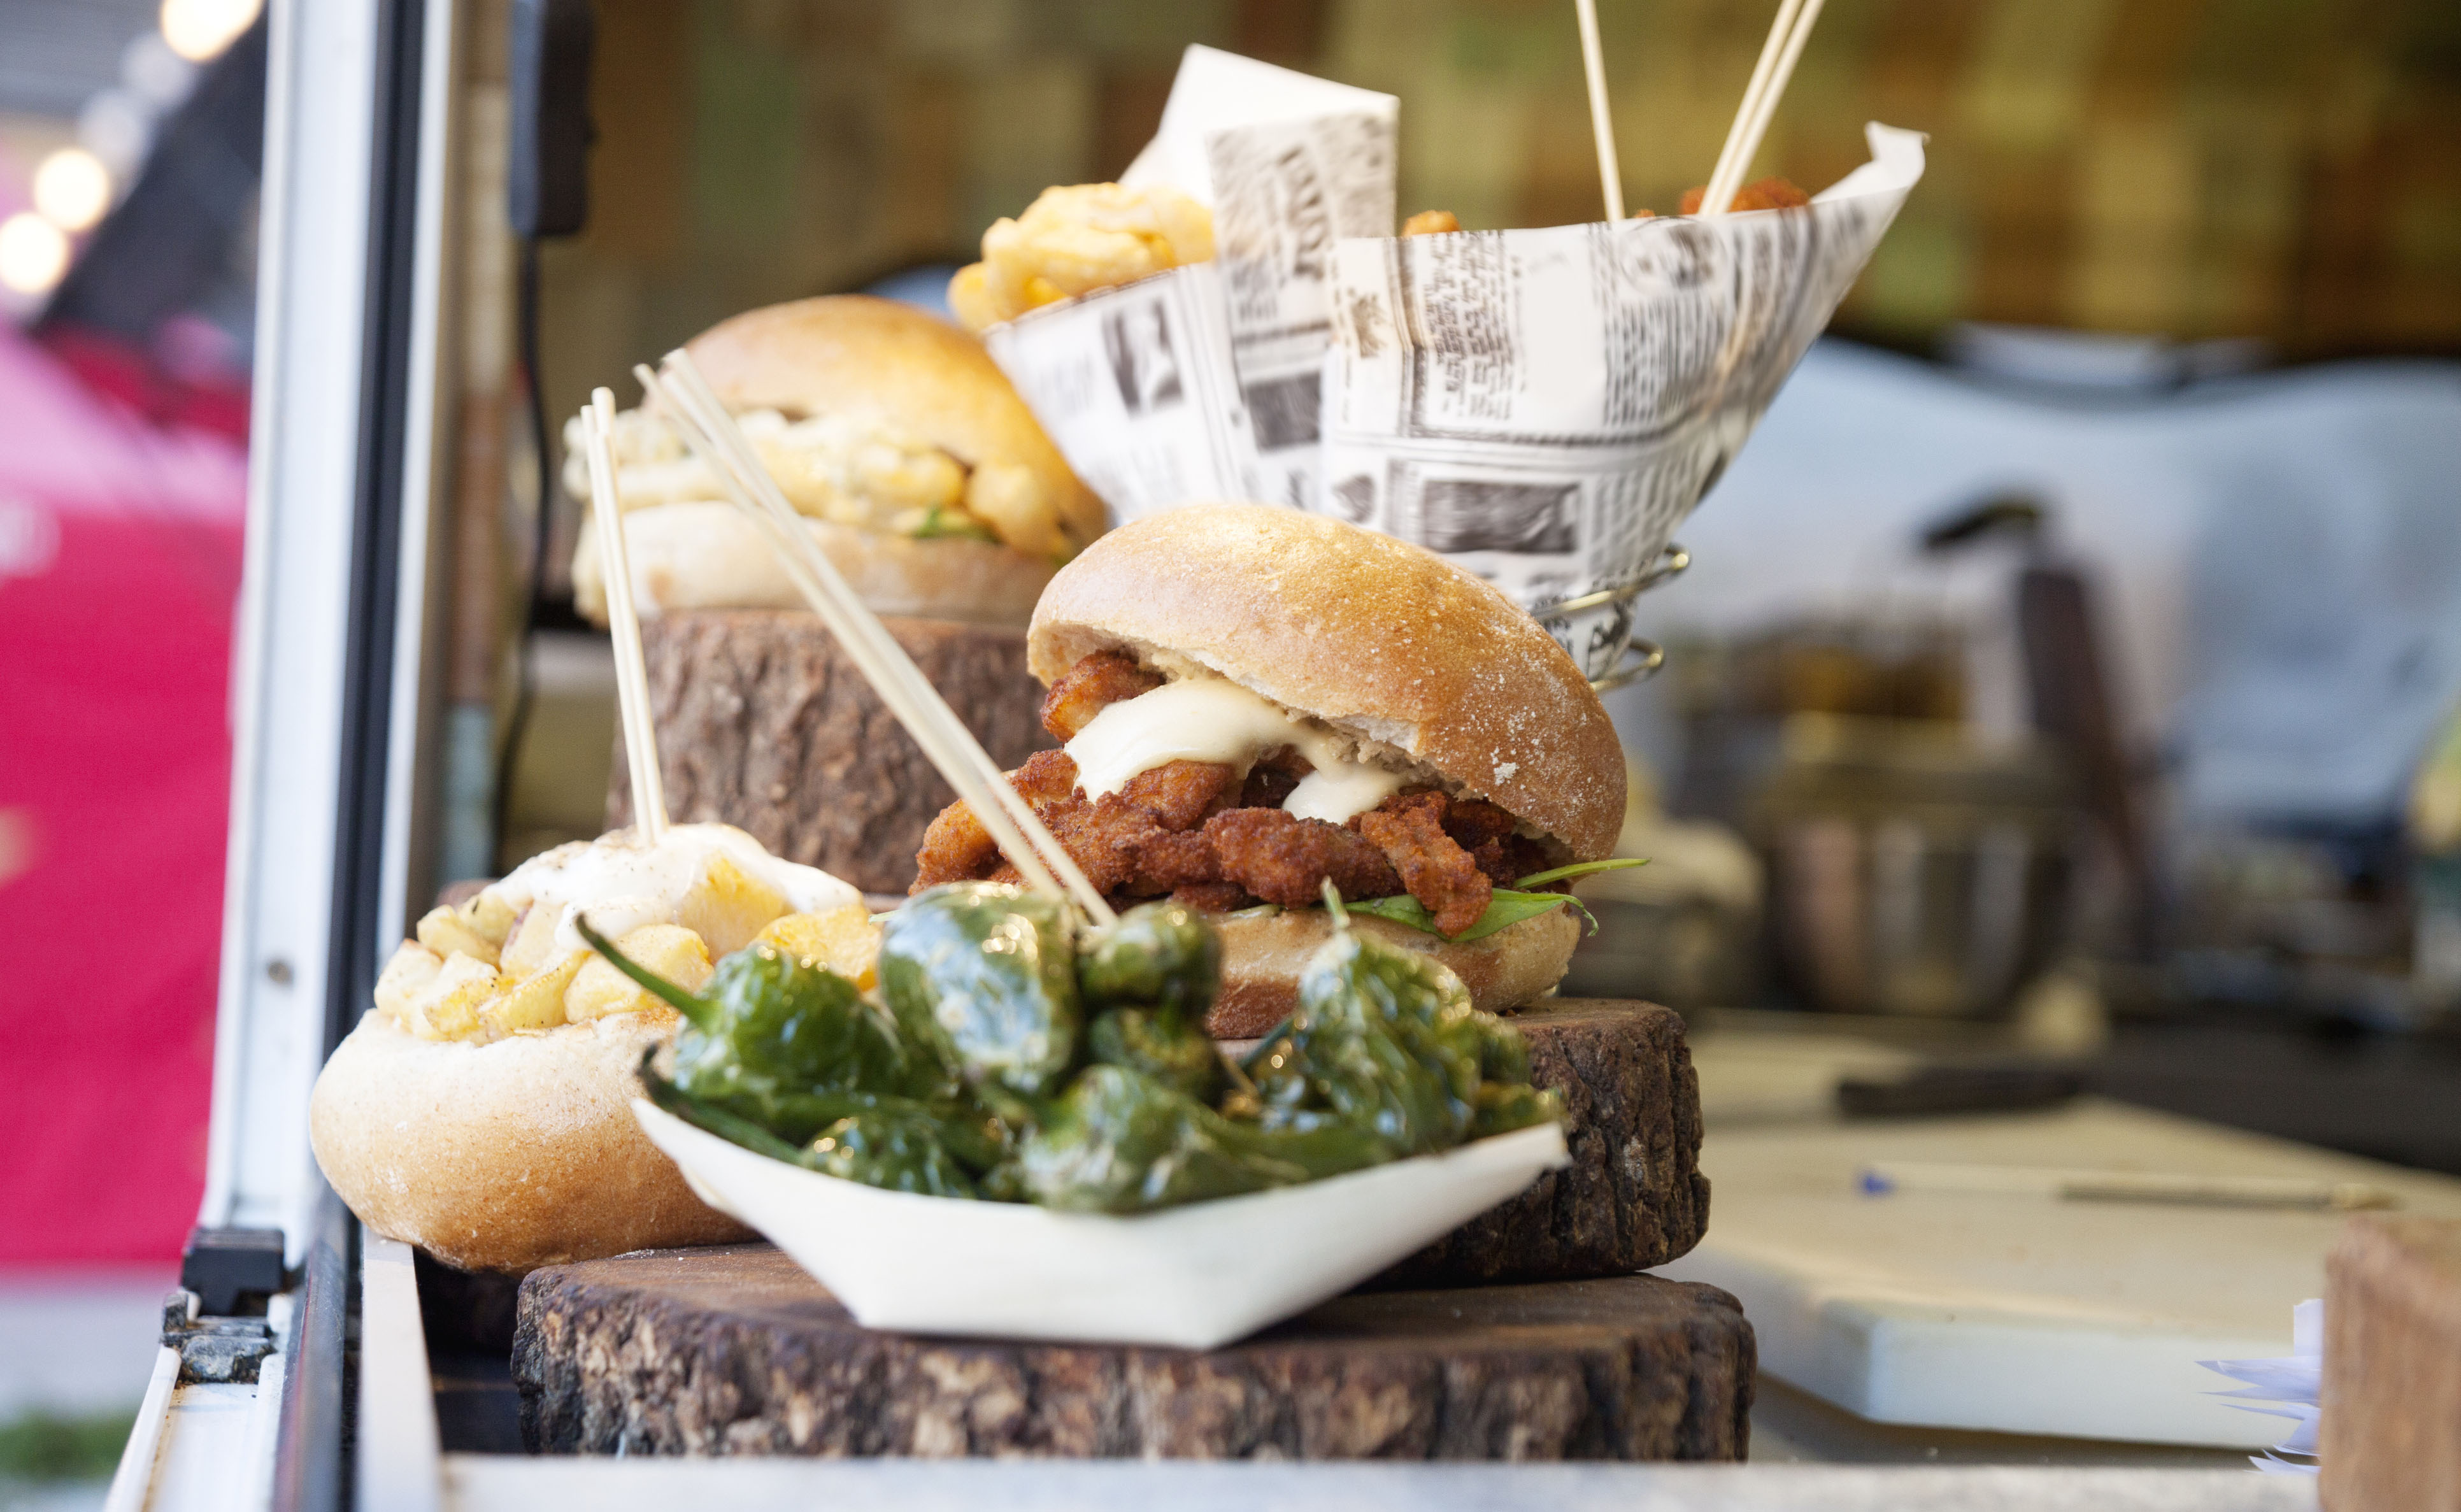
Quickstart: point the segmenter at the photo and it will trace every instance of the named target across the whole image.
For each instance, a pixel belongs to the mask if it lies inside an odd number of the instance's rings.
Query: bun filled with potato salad
[[[644,1059],[672,1045],[679,1015],[591,951],[578,931],[581,919],[668,980],[697,988],[736,950],[773,950],[869,985],[879,934],[855,889],[828,873],[775,858],[740,829],[705,823],[674,825],[654,847],[626,830],[545,852],[459,905],[430,911],[381,971],[373,1006],[323,1068],[310,1102],[310,1145],[330,1183],[368,1226],[466,1269],[510,1271],[632,1250],[749,1237],[739,1225],[705,1205],[638,1127],[631,1109]]]

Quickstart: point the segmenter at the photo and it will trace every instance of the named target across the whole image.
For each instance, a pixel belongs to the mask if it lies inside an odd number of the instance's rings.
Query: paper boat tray
[[[1524,1188],[1543,1171],[1569,1163],[1562,1129],[1552,1123],[1483,1139],[1438,1156],[1421,1157],[1303,1184],[1129,1217],[1063,1213],[1025,1204],[945,1199],[887,1191],[800,1168],[739,1147],[637,1099],[636,1117],[705,1201],[764,1234],[821,1282],[867,1327],[913,1332],[1211,1348],[1235,1340],[1339,1293]]]

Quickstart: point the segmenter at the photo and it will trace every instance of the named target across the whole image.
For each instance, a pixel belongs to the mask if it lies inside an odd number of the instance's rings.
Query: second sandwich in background
[[[1103,529],[1103,504],[1079,481],[977,341],[943,321],[889,300],[842,294],[746,311],[696,337],[686,348],[839,570],[878,613],[1023,625],[1045,580]],[[728,503],[717,479],[653,409],[621,412],[614,432],[617,486],[637,598],[645,612],[709,607],[802,607],[802,601],[759,532]],[[604,591],[594,532],[584,532],[573,569],[577,607],[588,618],[604,621]],[[590,496],[576,432],[567,432],[566,487],[579,500]]]
[[[1103,528],[1103,503],[1074,476],[975,337],[916,309],[874,297],[832,295],[754,310],[717,325],[686,348],[819,544],[988,750],[1010,765],[1049,742],[1036,719],[1040,692],[1026,669],[1024,628],[1044,584]],[[781,858],[824,869],[871,893],[902,889],[926,824],[952,796],[794,587],[769,540],[653,407],[617,416],[616,479],[668,799],[676,819],[739,825]],[[588,532],[574,568],[577,607],[593,620],[605,617],[596,532]],[[629,785],[616,780],[609,791],[608,826],[631,821]]]
[[[1299,970],[1332,927],[1321,902],[1329,882],[1362,928],[1444,962],[1487,1011],[1517,1006],[1554,986],[1581,933],[1569,898],[1528,892],[1609,854],[1622,820],[1626,783],[1619,744],[1597,696],[1549,633],[1487,584],[1415,545],[1320,517],[1258,505],[1192,506],[1123,526],[1056,576],[1038,608],[1028,641],[1033,672],[1050,686],[1042,721],[1066,749],[1034,756],[1010,777],[1098,888],[1121,901],[1167,894],[1215,915],[1224,946],[1223,990],[1206,1027],[1222,1039],[1262,1034],[1291,1011]],[[956,803],[934,820],[918,859],[916,886],[1010,874],[973,813]]]

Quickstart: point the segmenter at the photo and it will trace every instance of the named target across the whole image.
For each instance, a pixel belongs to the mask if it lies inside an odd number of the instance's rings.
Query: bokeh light
[[[0,286],[19,295],[41,295],[52,289],[65,273],[71,257],[68,235],[37,212],[20,212],[0,223]]]
[[[65,147],[52,153],[41,161],[32,180],[34,208],[56,225],[73,233],[93,227],[110,206],[112,194],[111,173],[96,155],[80,147]]]
[[[203,62],[219,54],[255,20],[263,0],[162,0],[160,17],[160,32],[174,53],[192,62]]]

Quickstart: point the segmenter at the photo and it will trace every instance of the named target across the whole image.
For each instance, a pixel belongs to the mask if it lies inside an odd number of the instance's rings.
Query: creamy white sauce
[[[1299,817],[1339,822],[1374,807],[1402,785],[1405,775],[1354,757],[1352,742],[1304,723],[1277,705],[1225,678],[1183,679],[1102,709],[1064,748],[1077,766],[1080,785],[1090,799],[1120,792],[1137,775],[1178,759],[1227,764],[1245,770],[1268,751],[1294,746],[1315,768],[1284,803],[1285,810]]]
[[[824,912],[862,902],[858,890],[824,871],[772,856],[748,833],[721,823],[670,825],[660,845],[651,848],[629,833],[560,846],[525,862],[488,888],[517,909],[542,905],[561,910],[556,935],[559,952],[587,948],[572,922],[575,908],[587,908],[593,926],[611,938],[647,924],[673,922],[678,905],[702,877],[713,854],[721,854],[745,873],[777,889],[795,912]]]
[[[1376,807],[1403,784],[1403,776],[1370,764],[1342,761],[1330,765],[1317,761],[1315,771],[1301,780],[1281,806],[1298,818],[1323,820],[1337,824]]]

